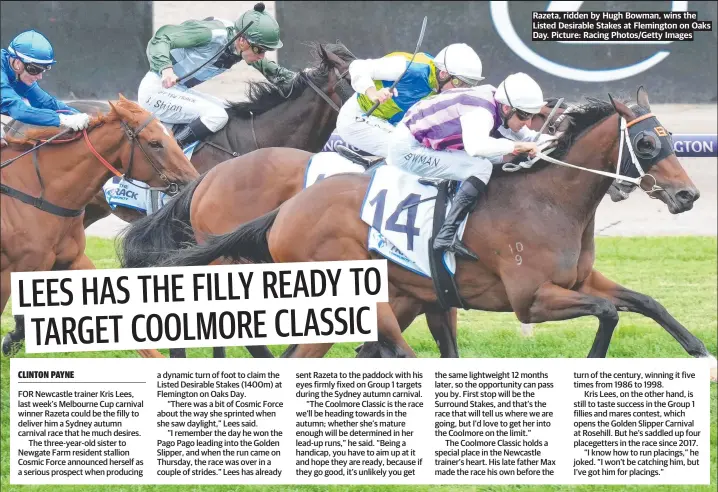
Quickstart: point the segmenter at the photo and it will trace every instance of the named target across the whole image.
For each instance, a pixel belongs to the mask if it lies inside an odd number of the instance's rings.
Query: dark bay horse
[[[183,185],[197,178],[198,173],[187,160],[175,140],[161,123],[138,105],[120,96],[120,100],[110,104],[110,111],[91,120],[89,129],[64,140],[53,141],[35,149],[36,144],[60,134],[57,128],[33,129],[20,138],[18,133],[6,135],[9,145],[0,152],[2,186],[0,228],[0,258],[2,272],[0,282],[0,309],[4,310],[11,293],[10,273],[66,269],[93,269],[94,265],[85,253],[85,236],[83,224],[83,210],[92,197],[113,174],[147,182],[150,186]],[[16,316],[16,331],[3,339],[3,352],[10,353],[12,344],[24,338],[23,317]],[[154,356],[156,351],[141,351],[143,356]],[[32,199],[42,198],[41,204]]]
[[[596,316],[600,324],[588,357],[605,357],[618,319],[618,310],[640,313],[655,320],[675,338],[691,356],[714,358],[701,342],[667,312],[655,299],[618,285],[593,269],[595,211],[613,180],[612,174],[620,163],[620,174],[635,179],[642,189],[665,203],[672,214],[689,211],[700,194],[673,153],[669,134],[651,112],[646,90],[639,88],[636,106],[630,107],[620,102],[592,101],[571,111],[571,120],[550,157],[563,164],[559,165],[544,160],[525,173],[497,173],[490,182],[486,195],[469,216],[463,238],[465,244],[479,256],[479,261],[458,260],[455,280],[464,303],[471,309],[514,313],[521,322],[532,323]],[[378,256],[366,250],[368,227],[358,215],[371,178],[363,174],[334,175],[302,191],[275,210],[226,234],[180,251],[168,258],[162,266],[205,265],[220,258],[253,262],[296,262],[370,259]],[[366,343],[359,357],[378,352],[395,356],[416,356],[401,335],[408,310],[437,299],[432,280],[389,263],[389,303],[378,304],[379,342]],[[291,357],[323,357],[332,344],[310,344],[293,347]],[[510,245],[523,243],[522,260],[518,262]]]
[[[134,222],[123,233],[118,249],[121,266],[127,268],[151,267],[160,263],[169,253],[179,249],[184,245],[203,241],[209,235],[223,234],[278,207],[303,189],[305,176],[310,159],[314,154],[300,150],[282,149],[263,149],[224,162],[216,166],[197,182],[177,196],[158,212]],[[447,312],[428,302],[415,316],[424,313],[430,330],[436,341],[442,357],[458,358],[456,334],[457,324],[457,311],[453,309]],[[531,122],[532,129],[540,131],[556,100],[552,99]],[[267,356],[266,347],[247,347],[253,355]],[[171,356],[183,356],[184,352],[180,349],[170,350]],[[223,352],[215,350],[217,356],[222,356]],[[560,115],[565,107],[554,113]]]
[[[201,175],[219,163],[235,156],[245,154],[259,148],[272,147],[288,147],[301,149],[311,152],[319,152],[335,127],[339,107],[353,94],[353,90],[345,78],[349,63],[356,57],[343,45],[339,43],[323,45],[316,44],[313,51],[318,59],[317,65],[297,73],[287,88],[281,89],[267,82],[248,82],[247,102],[232,103],[227,109],[229,120],[225,126],[194,149],[191,161]],[[112,211],[106,201],[104,193],[100,190],[86,208],[84,228],[112,213],[129,223],[147,214],[121,206]],[[94,102],[72,103],[78,110],[85,111],[84,103],[94,110]]]

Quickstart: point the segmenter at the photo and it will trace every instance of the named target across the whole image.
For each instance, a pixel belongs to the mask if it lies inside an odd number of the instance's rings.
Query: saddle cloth
[[[361,219],[369,225],[368,248],[380,254],[389,260],[413,272],[426,277],[431,277],[430,258],[430,240],[432,236],[435,201],[438,191],[435,186],[419,183],[420,177],[393,166],[384,165],[375,170],[360,210]],[[445,252],[442,259],[444,266],[452,276],[455,272],[456,264],[453,252]],[[466,218],[459,227],[458,234],[462,237],[466,222]],[[451,209],[447,205],[446,215]]]
[[[113,210],[120,206],[136,210],[147,213],[148,207],[148,202],[150,199],[150,191],[148,187],[144,186],[140,186],[132,182],[127,181],[119,177],[113,177],[103,185],[103,190],[107,202]],[[160,205],[164,206],[170,197],[163,193],[160,193]]]
[[[149,190],[145,187],[139,186],[131,182],[122,180],[118,177],[113,177],[104,184],[103,190],[107,202],[113,211],[118,206],[134,209],[146,213],[148,209],[148,204],[151,199]],[[186,156],[188,160],[191,160],[193,153],[201,141],[196,141],[183,148],[183,152]],[[158,209],[165,205],[170,197],[159,191],[159,201],[156,207],[150,207],[150,209],[156,208]],[[186,125],[171,125],[163,123],[169,129],[175,131]]]
[[[360,165],[354,163],[342,156],[334,152],[321,152],[312,156],[305,172],[304,183],[305,188],[325,178],[336,174],[345,173],[360,173],[364,172],[364,168]]]

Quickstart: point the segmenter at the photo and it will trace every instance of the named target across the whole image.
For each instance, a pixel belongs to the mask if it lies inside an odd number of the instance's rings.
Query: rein
[[[630,137],[628,129],[635,124],[646,119],[655,116],[651,113],[647,113],[627,123],[625,118],[621,117],[619,130],[620,136],[619,150],[616,167],[616,172],[612,173],[578,166],[553,158],[541,151],[537,152],[535,157],[528,161],[525,166],[511,167],[504,165],[503,169],[510,172],[514,171],[522,167],[530,167],[539,159],[561,166],[577,169],[623,181],[629,182],[639,187],[652,198],[657,198],[652,194],[665,189],[657,185],[656,179],[653,175],[645,173],[639,163],[632,145],[630,141]],[[620,173],[623,153],[624,144],[627,144],[628,149],[631,161],[638,173],[640,177],[633,178]],[[640,185],[646,176],[654,180],[650,190],[643,190]]]

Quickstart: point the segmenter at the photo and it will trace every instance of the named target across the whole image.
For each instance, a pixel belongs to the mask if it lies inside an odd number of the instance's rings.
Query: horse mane
[[[250,117],[251,113],[255,115],[261,114],[285,102],[298,98],[309,85],[307,79],[319,87],[326,82],[332,63],[322,52],[320,43],[309,43],[314,58],[318,61],[318,65],[296,73],[289,85],[289,94],[285,95],[280,88],[267,81],[252,81],[248,83],[247,101],[237,102],[230,102],[230,106],[226,110],[229,115],[245,119]],[[334,54],[346,61],[350,61],[356,58],[342,43],[323,45],[325,50]]]
[[[562,161],[570,149],[579,138],[593,127],[617,112],[611,102],[586,96],[587,103],[571,106],[563,113],[567,118],[566,128],[557,141],[556,149],[548,155]],[[501,165],[494,165],[493,176],[500,175],[524,174],[539,171],[551,164],[547,161],[539,160],[531,168],[513,172],[504,171]],[[636,104],[629,106],[636,116],[646,114],[648,110]],[[555,105],[558,100],[552,100],[548,102]],[[626,100],[619,100],[625,104],[629,105]]]
[[[65,130],[64,128],[54,127],[40,127],[30,126],[27,130],[23,131],[21,137],[7,135],[3,138],[10,144],[25,146],[33,146],[39,141],[46,140],[55,136]],[[89,132],[93,129],[100,126],[105,123],[116,121],[120,119],[119,115],[112,109],[108,113],[104,114],[98,111],[90,120],[87,130]],[[115,106],[120,107],[128,111],[134,116],[141,118],[149,113],[136,103],[124,98],[112,102]],[[52,142],[50,144],[59,143],[63,143],[76,140],[80,134],[75,132],[70,132],[67,139],[62,138]],[[13,127],[10,131],[15,130]]]

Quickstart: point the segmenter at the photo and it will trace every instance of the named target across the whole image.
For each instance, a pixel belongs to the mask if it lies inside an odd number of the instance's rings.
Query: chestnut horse
[[[335,128],[339,107],[354,93],[348,81],[348,65],[355,57],[343,44],[313,45],[314,53],[319,62],[316,67],[311,67],[295,75],[285,94],[277,87],[265,81],[248,83],[247,93],[248,101],[231,104],[227,109],[229,119],[226,125],[197,146],[190,160],[201,175],[216,165],[230,158],[245,154],[259,148],[274,147],[291,147],[318,153]],[[119,206],[112,211],[101,189],[92,199],[86,208],[84,223],[85,229],[98,220],[113,214],[125,221],[132,222],[146,215],[140,211]],[[78,110],[86,111],[85,103],[93,110],[94,102],[73,103]]]
[[[169,252],[179,249],[184,245],[203,241],[207,236],[225,233],[276,208],[303,189],[306,170],[313,154],[300,150],[280,149],[265,149],[221,163],[167,204],[159,212],[135,222],[124,231],[121,245],[118,249],[121,266],[127,268],[151,267],[161,262]],[[428,303],[422,307],[429,328],[437,343],[442,358],[458,358],[456,334],[457,326],[457,311],[452,308],[448,313],[432,303]],[[537,131],[543,127],[557,100],[551,99],[531,121],[531,128]],[[246,347],[256,357],[267,357],[271,354],[265,346]],[[170,357],[184,357],[186,352],[182,349],[171,349]],[[224,357],[224,348],[216,348],[214,352],[216,357]],[[566,107],[560,107],[554,113],[554,117],[561,114]],[[281,153],[282,158],[277,158],[277,152]]]
[[[40,141],[59,136],[57,127],[27,130],[23,137],[6,135],[8,145],[0,152],[2,186],[0,228],[1,293],[0,307],[3,311],[11,293],[10,273],[32,271],[94,269],[93,263],[85,254],[85,234],[83,224],[83,208],[113,174],[144,181],[150,185],[168,190],[196,179],[198,175],[166,128],[148,112],[120,95],[120,100],[110,103],[111,112],[92,118],[88,129],[62,141],[58,139],[38,147]],[[16,329],[3,339],[3,353],[12,353],[14,343],[24,339],[23,316],[16,316]],[[142,351],[143,356],[156,356],[155,351]]]
[[[637,105],[630,107],[618,101],[592,101],[571,111],[571,119],[551,156],[541,155],[541,160],[531,170],[509,174],[498,172],[491,180],[486,194],[469,216],[462,241],[478,255],[479,261],[458,259],[455,279],[462,302],[471,309],[514,313],[521,322],[534,323],[595,316],[600,324],[588,357],[606,357],[611,338],[618,321],[618,310],[640,313],[653,319],[671,334],[691,356],[712,358],[703,343],[671,316],[655,299],[618,285],[594,269],[594,229],[596,209],[618,172],[655,198],[662,200],[674,215],[691,209],[699,193],[674,154],[670,135],[651,112],[647,93],[642,87],[638,89]],[[340,174],[324,180],[300,192],[277,209],[228,233],[172,254],[161,266],[204,265],[221,258],[258,263],[358,260],[378,257],[367,249],[368,226],[359,215],[371,178],[364,174]],[[366,343],[358,356],[379,355],[416,357],[402,335],[402,326],[424,304],[438,301],[433,281],[389,262],[389,303],[377,304],[379,342]],[[293,346],[289,357],[321,357],[332,347],[330,343]],[[509,245],[523,243],[522,261],[517,261]],[[283,159],[281,151],[273,157]]]

